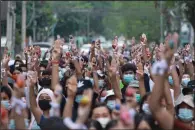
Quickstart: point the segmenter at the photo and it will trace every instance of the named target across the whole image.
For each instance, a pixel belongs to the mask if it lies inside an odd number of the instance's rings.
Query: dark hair
[[[92,108],[89,116],[91,119],[93,111],[95,108],[102,107],[106,107],[111,115],[111,109],[109,109],[107,105],[104,103],[96,103]]]
[[[135,116],[134,120],[135,128],[136,129],[138,129],[139,124],[143,121],[146,121],[151,128],[154,129],[156,128],[155,121],[152,116],[153,115],[149,115],[142,113],[137,113]]]
[[[140,113],[144,113],[144,110],[143,112],[142,107],[144,103],[147,99],[151,93],[152,92],[149,92],[145,94],[142,98],[140,102]]]
[[[123,73],[127,71],[132,70],[135,74],[137,69],[135,65],[136,64],[128,63],[124,65],[121,67],[122,74]]]
[[[42,75],[51,75],[51,71],[49,70],[44,70],[42,73]]]
[[[14,62],[14,67],[16,63],[17,62],[21,62],[19,63],[24,64],[22,60],[20,60],[16,59]]]
[[[94,120],[90,120],[87,125],[89,127],[87,128],[93,127],[97,130],[103,130],[102,126],[101,125],[98,121]]]
[[[17,70],[21,72],[22,73],[23,72],[21,68],[22,67],[17,67],[13,70]]]
[[[26,64],[23,63],[19,65],[20,68],[25,67],[27,67]]]
[[[9,86],[2,86],[0,87],[1,89],[1,93],[3,93],[3,92],[7,94],[9,98],[10,100],[12,96],[12,92],[11,92],[10,88],[7,87]]]

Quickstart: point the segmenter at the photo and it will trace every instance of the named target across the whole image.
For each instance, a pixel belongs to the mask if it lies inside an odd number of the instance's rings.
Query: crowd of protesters
[[[47,51],[42,59],[40,46],[29,46],[24,49],[22,55],[16,55],[13,64],[9,66],[10,56],[9,50],[5,50],[1,64],[1,108],[0,129],[37,129],[46,130],[55,129],[59,130],[83,129],[100,130],[123,129],[146,130],[165,130],[169,129],[182,130],[195,130],[195,110],[194,106],[195,98],[195,73],[194,69],[195,65],[194,57],[194,46],[187,43],[179,47],[179,37],[174,33],[168,35],[163,43],[157,44],[150,49],[145,34],[140,37],[140,41],[137,43],[132,42],[130,49],[127,49],[127,44],[120,48],[118,45],[118,36],[114,37],[112,45],[112,52],[101,48],[101,41],[98,39],[91,42],[91,47],[88,54],[79,51],[75,44],[73,36],[70,36],[69,51],[63,52],[63,41],[58,39],[53,43],[52,48]],[[50,53],[50,57],[47,61],[45,57]]]

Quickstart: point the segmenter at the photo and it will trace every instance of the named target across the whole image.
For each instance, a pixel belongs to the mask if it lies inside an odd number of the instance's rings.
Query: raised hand
[[[62,51],[58,48],[59,49],[55,48],[54,49],[52,52],[52,60],[59,60],[60,58],[60,51]]]
[[[6,54],[5,53],[2,61],[2,64],[5,68],[7,66],[9,61],[10,61],[10,56],[9,56]]]
[[[67,85],[68,93],[68,97],[74,98],[76,94],[77,90],[77,79],[75,75],[74,75],[68,79],[67,83],[66,87]]]
[[[138,81],[144,78],[143,64],[140,62],[137,64],[137,69],[136,73]]]
[[[33,71],[29,71],[28,74],[28,78],[27,76],[29,84],[31,87],[34,87],[38,80],[37,77],[37,72]]]

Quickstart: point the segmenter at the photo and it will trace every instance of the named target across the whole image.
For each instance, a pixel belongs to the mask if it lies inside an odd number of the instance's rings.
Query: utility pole
[[[11,49],[12,44],[11,46],[12,43],[12,24],[11,9],[11,2],[13,1],[7,1],[8,3],[7,13],[7,17],[6,32],[6,36],[7,40],[6,45],[7,46],[10,51]]]
[[[14,58],[15,50],[15,41],[16,27],[16,15],[15,11],[16,7],[16,1],[12,1],[12,5],[11,10],[12,8],[11,12],[12,10],[12,16],[13,18],[12,23],[13,21],[12,26],[12,46],[11,47],[13,51],[13,55],[12,55]]]
[[[162,9],[164,9],[162,7],[163,1],[160,1],[160,33],[161,39],[160,37],[160,42],[163,43],[163,13]]]
[[[33,42],[37,41],[36,40],[36,26],[35,13],[35,1],[33,1],[33,17],[32,15],[33,19]]]
[[[26,39],[25,41],[26,37],[26,1],[22,1],[22,43],[21,47],[23,47],[20,49],[24,49],[26,46]]]

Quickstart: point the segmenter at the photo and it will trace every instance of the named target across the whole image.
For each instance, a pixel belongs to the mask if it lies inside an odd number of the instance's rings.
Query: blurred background
[[[68,43],[68,37],[71,33],[75,38],[75,42],[78,48],[86,52],[90,46],[91,41],[97,38],[101,40],[103,48],[108,49],[112,47],[112,39],[116,34],[119,38],[119,46],[121,46],[125,43],[130,45],[132,41],[132,37],[135,37],[135,41],[139,41],[139,38],[142,33],[146,33],[149,43],[155,42],[159,43],[163,41],[165,37],[170,32],[177,32],[180,36],[180,43],[185,42],[192,44],[194,43],[195,13],[195,2],[191,1],[118,1],[106,1],[102,2],[88,1],[1,1],[1,52],[7,46],[12,53],[13,54],[20,53],[25,46],[36,44],[38,45],[42,45],[42,50],[45,50],[50,47],[53,42],[57,37],[62,38]],[[68,48],[65,44],[64,49]]]

